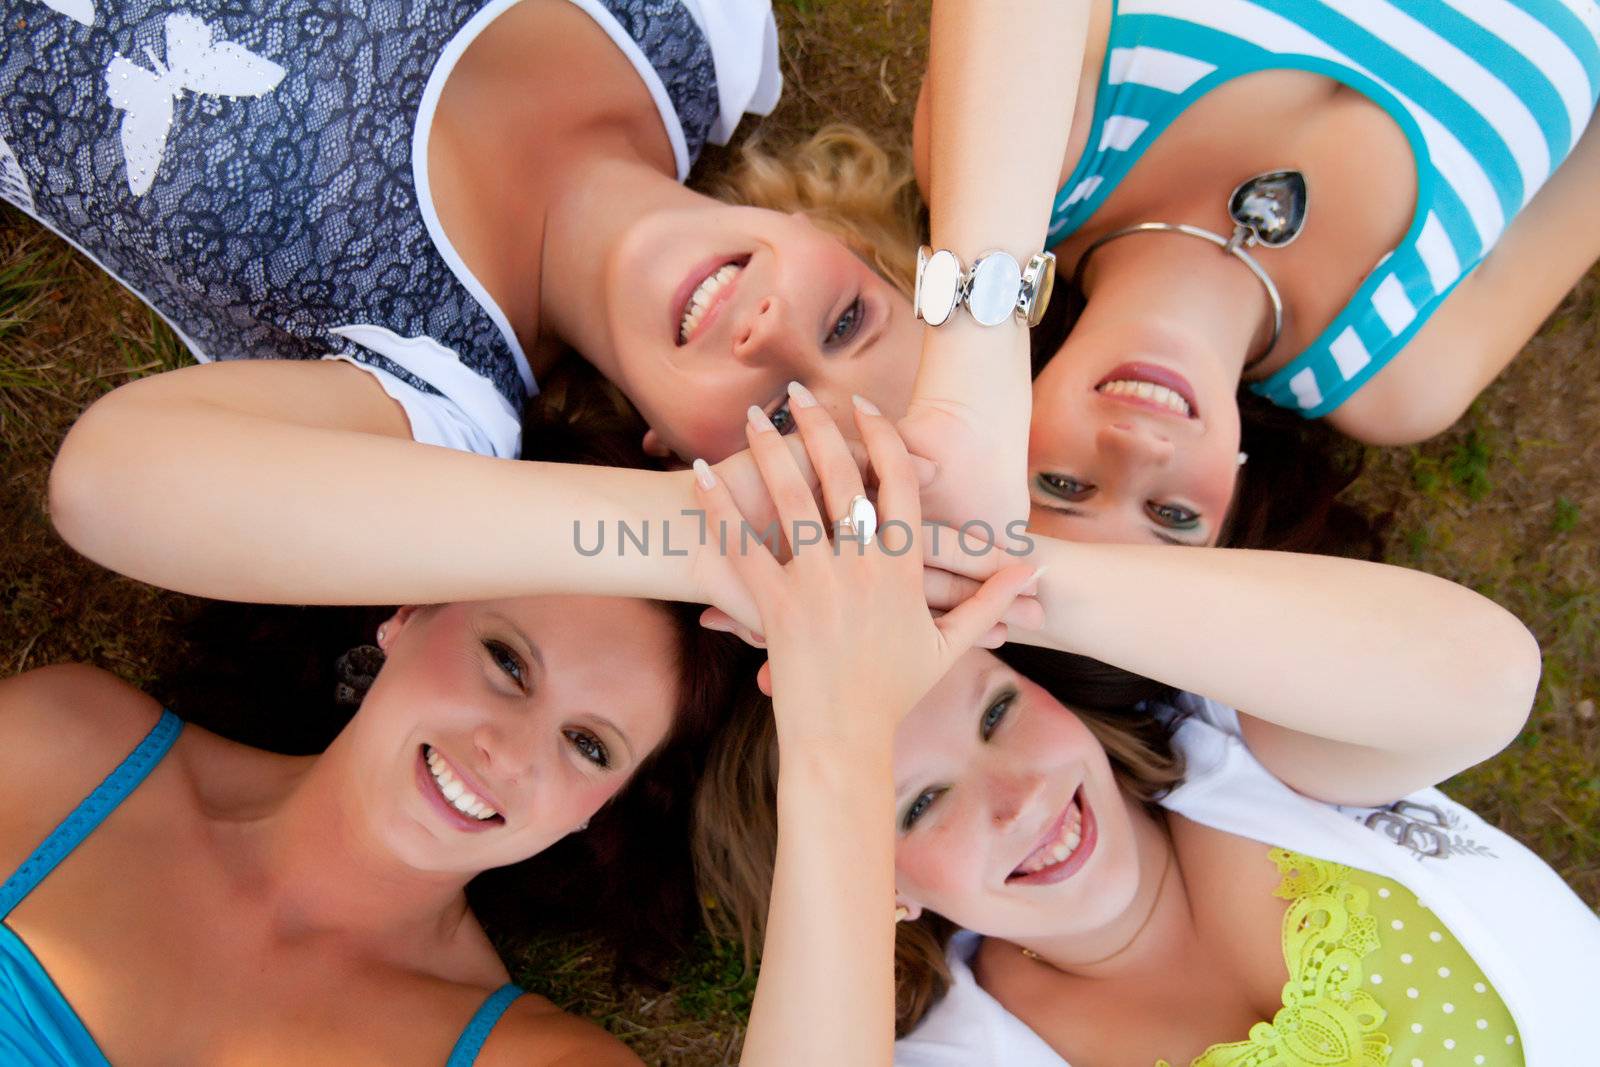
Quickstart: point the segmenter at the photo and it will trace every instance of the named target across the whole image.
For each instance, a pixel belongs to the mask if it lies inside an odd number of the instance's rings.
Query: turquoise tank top
[[[1083,155],[1054,203],[1047,244],[1055,244],[1080,227],[1108,197],[1158,135],[1193,102],[1225,81],[1266,69],[1305,70],[1351,86],[1384,108],[1408,137],[1415,157],[1419,185],[1414,219],[1401,243],[1375,266],[1343,310],[1303,353],[1251,390],[1310,418],[1332,412],[1404,347],[1455,287],[1490,251],[1508,224],[1576,145],[1600,99],[1600,5],[1594,0],[1116,0],[1091,134]]]
[[[17,905],[35,888],[137,788],[171,748],[182,728],[182,719],[167,710],[136,748],[75,808],[0,887],[0,1063],[48,1067],[110,1067],[91,1034],[25,942],[4,922]],[[508,982],[482,1004],[459,1037],[446,1067],[470,1067],[497,1021],[522,991]]]

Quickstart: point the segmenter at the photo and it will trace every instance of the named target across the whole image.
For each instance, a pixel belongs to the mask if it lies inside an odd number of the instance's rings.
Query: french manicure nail
[[[852,395],[852,401],[856,408],[868,415],[881,415],[880,410],[870,401],[859,395]]]
[[[697,482],[702,489],[711,490],[716,484],[716,476],[706,461],[700,458],[696,458],[692,465]]]
[[[758,431],[775,431],[774,427],[766,413],[758,405],[751,405],[747,412],[749,423]]]
[[[793,400],[797,406],[804,408],[811,408],[817,406],[817,402],[813,394],[803,385],[797,381],[790,381],[787,387],[788,394]]]

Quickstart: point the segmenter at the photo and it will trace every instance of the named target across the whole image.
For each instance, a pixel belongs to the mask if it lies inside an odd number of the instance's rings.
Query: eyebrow
[[[1198,547],[1206,544],[1203,536],[1197,540],[1186,540],[1173,537],[1163,531],[1158,527],[1146,524],[1143,528],[1147,530],[1157,542],[1183,547]],[[1068,516],[1081,518],[1092,521],[1096,515],[1069,506],[1046,503],[1035,500],[1033,506]]]
[[[538,646],[516,622],[504,614],[491,611],[488,616],[502,623],[515,634],[526,648],[538,671],[541,676],[548,675],[548,669]]]

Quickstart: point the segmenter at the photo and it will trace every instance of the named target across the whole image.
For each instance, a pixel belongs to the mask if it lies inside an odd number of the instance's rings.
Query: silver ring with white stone
[[[878,523],[875,506],[865,495],[857,494],[848,503],[845,515],[838,521],[840,530],[849,532],[851,536],[859,539],[864,547],[871,545],[875,537]]]

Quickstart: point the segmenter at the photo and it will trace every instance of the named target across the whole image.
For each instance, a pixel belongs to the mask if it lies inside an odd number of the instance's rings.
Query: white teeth
[[[1053,842],[1040,846],[1014,873],[1031,874],[1063,862],[1074,853],[1081,843],[1082,810],[1075,805],[1063,825],[1061,836]]]
[[[1130,380],[1114,380],[1098,387],[1098,391],[1104,395],[1117,396],[1127,396],[1150,401],[1160,404],[1185,417],[1191,414],[1190,404],[1177,392],[1167,387],[1149,382]]]
[[[700,283],[691,296],[680,324],[679,343],[686,342],[700,322],[715,296],[726,283],[739,273],[741,268],[738,264],[729,263],[715,271]]]
[[[429,746],[425,758],[431,773],[442,796],[457,810],[481,821],[494,817],[498,812],[475,795],[452,773],[448,765],[436,751]]]

